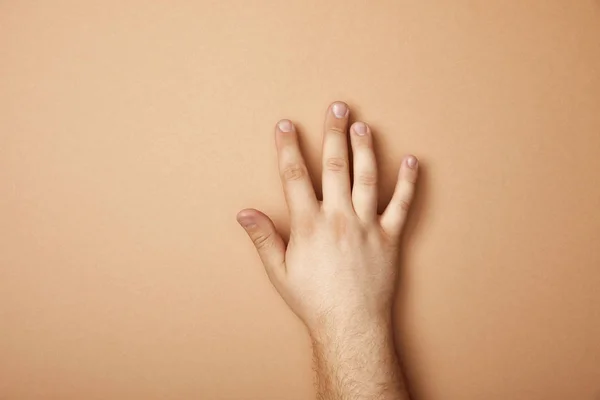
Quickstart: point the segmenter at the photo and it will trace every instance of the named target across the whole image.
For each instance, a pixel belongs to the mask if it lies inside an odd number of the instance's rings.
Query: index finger
[[[297,133],[294,126],[290,120],[282,120],[277,124],[276,131],[276,143],[278,155],[279,167],[280,175],[287,204],[292,220],[299,218],[304,218],[318,211],[318,203],[312,183],[304,160],[299,145]]]

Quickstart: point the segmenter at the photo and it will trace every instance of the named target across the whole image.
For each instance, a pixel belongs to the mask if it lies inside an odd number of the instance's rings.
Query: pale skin
[[[381,216],[377,212],[377,169],[371,128],[363,122],[356,122],[348,129],[349,108],[345,103],[335,102],[328,108],[325,119],[322,156],[322,202],[318,201],[299,146],[297,133],[292,121],[282,120],[276,125],[275,134],[280,173],[291,222],[290,240],[286,244],[268,216],[252,208],[240,211],[237,218],[252,240],[273,285],[295,314],[304,322],[312,339],[319,400],[408,400],[393,340],[391,307],[394,295],[400,239],[414,191],[418,170],[418,160],[410,154],[402,160],[393,197]],[[349,172],[349,139],[353,156],[353,184]]]

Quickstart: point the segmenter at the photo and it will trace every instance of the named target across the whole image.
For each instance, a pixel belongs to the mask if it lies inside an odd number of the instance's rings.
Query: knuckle
[[[400,199],[399,202],[399,207],[403,212],[407,212],[409,210],[410,206],[410,201],[409,201],[405,199]]]
[[[287,166],[283,168],[281,174],[284,181],[291,181],[298,180],[302,178],[306,175],[307,171],[306,171],[305,167],[299,164],[293,164]]]
[[[260,250],[265,248],[268,247],[271,241],[272,237],[272,233],[260,233],[255,235],[252,239],[253,242],[256,248]]]
[[[360,185],[372,187],[377,185],[377,178],[376,174],[372,173],[368,173],[364,172],[366,173],[361,173],[356,176],[356,180]]]
[[[342,128],[336,126],[332,126],[327,129],[328,134],[329,133],[335,135],[339,134],[346,135],[346,130]]]
[[[334,157],[330,158],[328,158],[325,163],[325,166],[327,170],[334,172],[342,172],[347,170],[348,168],[348,161],[342,158]]]

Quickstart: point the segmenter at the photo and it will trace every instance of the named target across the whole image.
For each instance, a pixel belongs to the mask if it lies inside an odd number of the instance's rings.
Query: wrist
[[[328,315],[319,319],[315,323],[308,327],[309,333],[314,344],[322,346],[326,346],[332,343],[358,341],[375,341],[383,343],[388,342],[393,344],[393,331],[392,326],[391,313],[383,313],[379,314],[369,313],[350,313],[342,315]]]

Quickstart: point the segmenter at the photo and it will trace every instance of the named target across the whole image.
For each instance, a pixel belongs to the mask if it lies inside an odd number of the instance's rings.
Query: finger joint
[[[342,128],[336,126],[332,126],[328,128],[327,132],[333,135],[337,135],[340,134],[345,136],[346,134],[346,130]]]
[[[399,207],[401,211],[406,212],[409,210],[410,206],[410,201],[409,201],[405,199],[400,199],[399,202]]]
[[[284,181],[294,181],[299,180],[306,176],[307,172],[305,167],[299,164],[292,164],[283,168],[282,173],[282,177]]]
[[[325,166],[328,171],[337,172],[343,172],[348,170],[348,161],[343,158],[333,157],[326,159]]]
[[[254,244],[257,249],[263,249],[267,247],[271,241],[272,235],[271,233],[263,233],[255,236],[253,239]]]
[[[357,183],[363,186],[374,187],[372,186],[377,186],[377,175],[373,173],[368,173],[367,172],[363,173],[357,174],[355,178]]]

